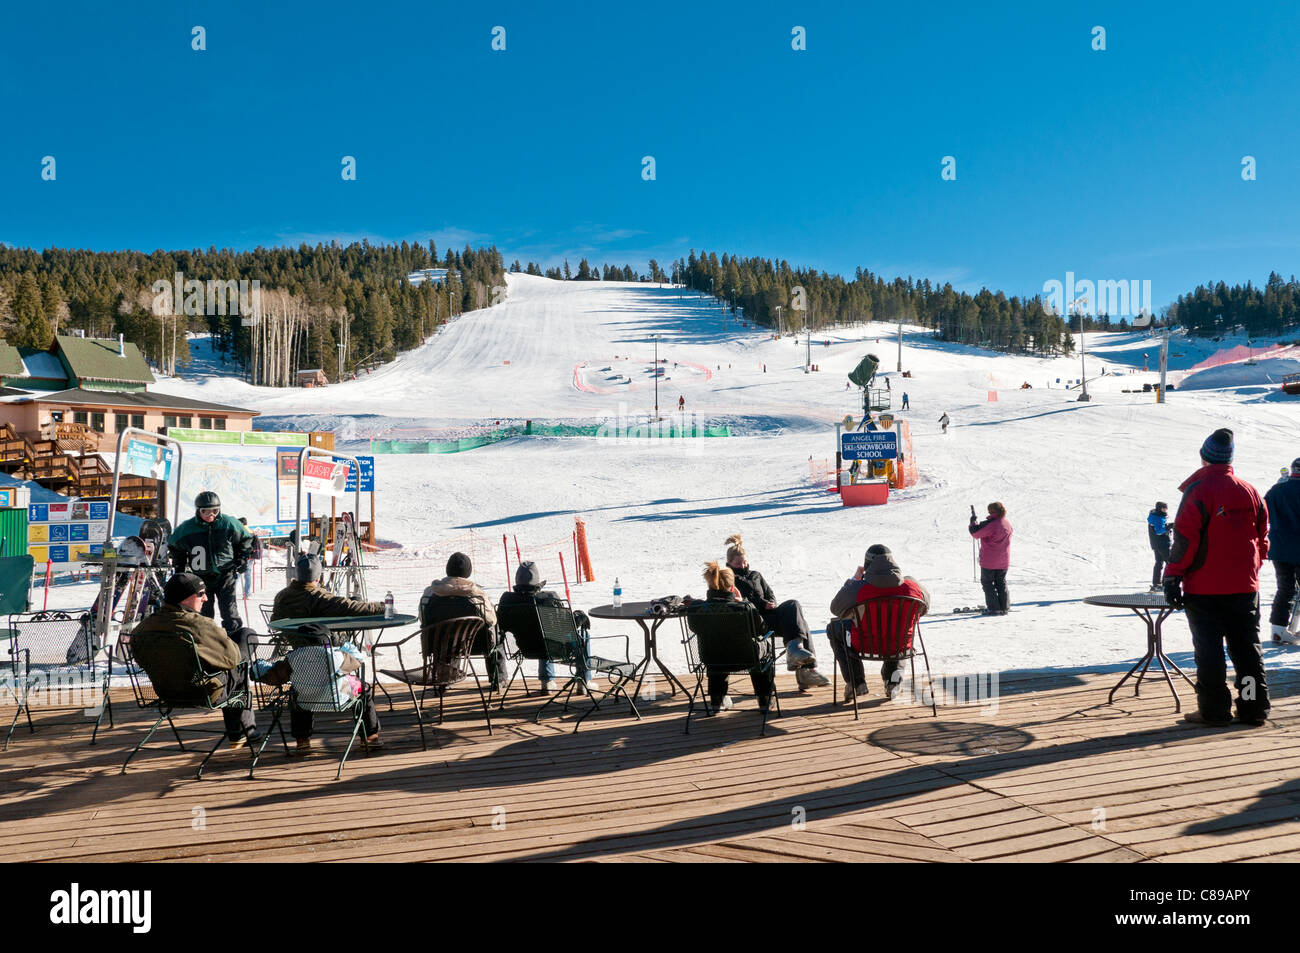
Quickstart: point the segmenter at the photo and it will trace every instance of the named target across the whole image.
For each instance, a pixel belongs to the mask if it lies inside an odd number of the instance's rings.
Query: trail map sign
[[[841,434],[841,452],[843,460],[881,460],[897,458],[898,452],[897,433],[892,431],[861,431]]]

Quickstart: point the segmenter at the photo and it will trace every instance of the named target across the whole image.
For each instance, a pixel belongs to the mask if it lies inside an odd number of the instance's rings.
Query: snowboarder
[[[910,409],[909,400],[909,396],[907,392],[904,392],[902,396],[902,409],[906,410]]]
[[[1233,474],[1234,434],[1224,427],[1210,435],[1200,447],[1201,467],[1180,485],[1183,495],[1174,524],[1174,537],[1163,585],[1166,602],[1174,608],[1185,608],[1197,665],[1197,712],[1190,712],[1183,720],[1207,727],[1227,727],[1232,721],[1232,694],[1226,686],[1225,643],[1235,671],[1237,717],[1247,725],[1266,725],[1270,705],[1259,637],[1258,569],[1269,553],[1267,509],[1254,488]]]
[[[938,421],[941,426],[943,434],[946,434],[950,421],[949,417],[945,411],[944,413]]]
[[[1171,542],[1170,535],[1172,528],[1168,522],[1168,507],[1166,502],[1158,501],[1148,515],[1148,527],[1149,543],[1155,556],[1152,580],[1150,591],[1156,592],[1161,590],[1161,580],[1164,566],[1169,560]]]
[[[1273,641],[1300,645],[1300,634],[1288,630],[1300,575],[1300,457],[1292,462],[1288,481],[1271,486],[1265,497],[1269,520],[1269,557],[1273,564],[1277,579],[1277,591],[1272,604],[1270,619]]]
[[[237,609],[236,581],[242,574],[253,552],[252,534],[237,519],[221,513],[221,501],[214,491],[203,491],[195,498],[196,514],[177,528],[167,541],[175,572],[190,572],[196,574],[213,597],[202,605],[202,614],[209,618],[214,618],[214,601],[219,608],[223,627],[231,634],[242,628],[242,620]]]
[[[992,502],[987,507],[988,517],[977,524],[973,506],[968,529],[970,536],[980,540],[979,560],[981,581],[986,601],[985,615],[1006,615],[1009,610],[1009,598],[1005,583],[1006,575],[1009,565],[1009,546],[1013,530],[1006,517],[1006,507],[1000,502]]]

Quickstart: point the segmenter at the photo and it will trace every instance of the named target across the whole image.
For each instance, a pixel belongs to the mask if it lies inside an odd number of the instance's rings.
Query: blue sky
[[[851,275],[855,266],[1031,295],[1052,278],[1150,279],[1157,306],[1204,280],[1263,281],[1271,268],[1291,275],[1300,249],[1300,94],[1294,49],[1300,14],[1292,3],[942,3],[877,5],[798,3],[515,4],[169,3],[8,5],[0,41],[0,93],[7,110],[0,145],[0,240],[11,245],[139,249],[268,245],[360,237],[498,245],[510,260],[624,262],[668,261],[692,248],[768,256]],[[345,154],[357,157],[357,181],[339,176]],[[1242,156],[1256,158],[1258,180],[1242,181]],[[806,27],[807,51],[790,49],[794,26]],[[206,28],[206,52],[190,49],[194,25]],[[955,156],[957,180],[941,180],[941,159]],[[42,181],[41,160],[55,156],[57,180]],[[640,178],[644,155],[655,156],[657,179]],[[506,27],[506,51],[489,48],[497,25]],[[1106,28],[1106,51],[1092,51],[1092,29]]]

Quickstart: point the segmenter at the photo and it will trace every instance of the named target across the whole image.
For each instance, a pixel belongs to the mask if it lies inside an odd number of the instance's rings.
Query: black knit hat
[[[205,593],[206,589],[204,582],[197,575],[186,572],[174,574],[167,582],[164,588],[164,597],[166,604],[179,605],[186,599],[193,595]]]
[[[1226,428],[1220,428],[1212,433],[1202,445],[1200,452],[1201,458],[1210,464],[1224,464],[1231,463],[1235,451],[1233,430]]]
[[[469,578],[472,574],[472,563],[469,556],[459,552],[455,552],[449,559],[446,566],[446,573],[448,577],[452,577]]]

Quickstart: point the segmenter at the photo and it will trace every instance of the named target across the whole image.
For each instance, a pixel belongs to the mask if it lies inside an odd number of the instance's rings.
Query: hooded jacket
[[[1174,525],[1174,538],[1164,578],[1182,577],[1184,593],[1198,595],[1220,595],[1258,592],[1258,568],[1269,553],[1268,531],[1269,525],[1268,512],[1254,487],[1235,477],[1231,464],[1206,464],[1193,473],[1179,488],[1183,493]]]
[[[496,614],[483,589],[470,579],[463,577],[444,577],[433,582],[423,592],[419,606],[419,613],[422,627],[439,621],[464,615],[477,615],[484,618],[490,628],[496,626]]]
[[[1013,528],[1005,516],[996,518],[990,517],[979,523],[971,523],[968,528],[971,535],[980,541],[979,564],[982,569],[1004,570],[1009,568],[1009,549]]]
[[[385,612],[385,604],[381,602],[365,602],[334,594],[323,588],[316,582],[304,582],[295,580],[275,596],[270,620],[309,618],[380,615]]]
[[[873,556],[861,580],[851,579],[846,581],[831,602],[830,609],[834,617],[854,620],[855,624],[858,618],[857,607],[870,600],[894,596],[906,596],[921,599],[924,604],[922,615],[929,611],[930,595],[927,589],[911,577],[903,575],[898,565],[888,553]]]

